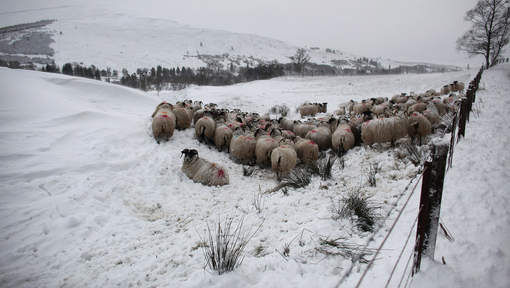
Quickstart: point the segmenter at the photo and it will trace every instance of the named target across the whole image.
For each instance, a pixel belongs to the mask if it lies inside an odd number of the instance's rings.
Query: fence
[[[483,72],[483,66],[475,77],[469,84],[466,94],[462,99],[458,109],[453,117],[450,129],[451,135],[451,139],[449,145],[432,145],[430,159],[424,163],[422,173],[402,206],[385,237],[379,246],[363,272],[356,286],[357,288],[361,286],[369,270],[374,263],[396,225],[414,193],[421,179],[422,185],[418,215],[412,223],[403,246],[388,278],[385,283],[385,287],[389,287],[393,280],[398,267],[403,259],[404,252],[410,247],[409,242],[413,233],[415,226],[417,226],[414,250],[407,258],[398,282],[397,287],[407,287],[412,281],[412,276],[417,273],[420,269],[421,260],[423,255],[431,257],[433,260],[434,255],[437,231],[439,227],[448,233],[445,227],[439,223],[440,209],[443,187],[444,177],[448,168],[452,168],[452,163],[454,148],[460,139],[465,136],[466,130],[466,122],[469,122],[472,106],[476,99],[476,95]],[[353,262],[351,266],[343,276],[337,285],[338,288],[350,273],[356,263]],[[374,239],[373,235],[370,239]],[[404,190],[404,193],[409,186]]]

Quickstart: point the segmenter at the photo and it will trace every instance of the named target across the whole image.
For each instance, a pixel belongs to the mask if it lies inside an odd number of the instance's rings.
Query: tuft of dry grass
[[[208,244],[201,247],[204,254],[204,258],[206,262],[206,266],[211,270],[216,272],[220,275],[224,273],[232,271],[238,267],[242,262],[244,258],[244,251],[248,243],[258,231],[262,224],[252,233],[243,228],[244,218],[242,218],[235,224],[233,218],[226,218],[223,223],[219,220],[214,231],[213,232],[208,224],[207,227],[208,234],[202,242]]]

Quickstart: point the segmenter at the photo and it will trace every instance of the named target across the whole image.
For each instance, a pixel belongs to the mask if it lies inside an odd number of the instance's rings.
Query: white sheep
[[[197,150],[193,149],[185,149],[181,151],[181,158],[183,153],[185,156],[181,170],[186,176],[194,181],[202,184],[208,186],[221,186],[229,184],[229,176],[227,170],[221,166],[215,163],[212,163],[206,160],[199,157]]]
[[[331,146],[331,131],[329,127],[321,126],[316,128],[309,131],[304,137],[313,141],[319,145],[319,149],[322,150],[326,150],[330,148]]]
[[[295,147],[298,158],[304,163],[307,164],[315,163],[318,159],[319,153],[319,147],[314,141],[307,139],[302,138],[298,136],[295,141]]]
[[[233,130],[228,126],[224,124],[222,124],[217,126],[214,135],[214,141],[215,145],[219,151],[222,151],[226,147],[228,152],[230,149],[230,144],[233,134]]]
[[[335,131],[332,136],[332,149],[339,154],[343,153],[350,149],[354,147],[355,143],[355,138],[350,126],[351,125],[345,124],[340,124]]]
[[[195,125],[195,136],[200,142],[205,141],[205,142],[210,144],[214,143],[214,135],[216,128],[216,124],[214,120],[210,117],[208,116],[204,116],[197,121]]]
[[[278,179],[286,175],[296,166],[297,160],[297,154],[295,150],[291,146],[287,145],[282,145],[272,150],[271,156],[271,166],[273,171],[276,172]]]
[[[252,164],[255,160],[256,138],[251,135],[237,135],[239,129],[236,129],[230,143],[230,154],[236,159],[243,164]]]
[[[370,145],[374,143],[378,143],[391,142],[393,146],[395,141],[406,136],[408,127],[407,123],[407,119],[398,117],[391,117],[387,118],[375,119],[364,122],[361,126],[361,136],[362,140],[365,144]]]
[[[420,113],[416,112],[413,112],[410,116],[408,126],[408,133],[411,138],[411,140],[414,142],[415,137],[419,137],[419,144],[421,147],[422,143],[422,139],[428,135],[431,134],[432,128],[432,126],[429,120],[424,116]]]
[[[152,127],[153,135],[158,145],[162,139],[168,141],[173,135],[176,124],[176,118],[172,110],[172,105],[168,103],[164,102],[159,104],[156,109],[152,115],[153,120],[152,121]]]
[[[174,107],[173,111],[176,117],[176,128],[179,130],[183,130],[188,128],[191,127],[192,119],[192,114],[190,109],[182,107]]]
[[[256,158],[256,164],[263,167],[269,165],[271,162],[271,154],[274,148],[278,147],[279,144],[278,141],[271,137],[259,137],[256,142],[255,154]]]

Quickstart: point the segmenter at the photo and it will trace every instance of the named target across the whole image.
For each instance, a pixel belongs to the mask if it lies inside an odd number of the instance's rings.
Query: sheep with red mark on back
[[[209,162],[208,160],[200,158],[196,149],[185,149],[181,151],[181,158],[183,154],[184,156],[183,164],[181,169],[184,174],[194,182],[197,182],[207,186],[221,186],[229,184],[229,176],[227,170],[223,167],[215,163]]]

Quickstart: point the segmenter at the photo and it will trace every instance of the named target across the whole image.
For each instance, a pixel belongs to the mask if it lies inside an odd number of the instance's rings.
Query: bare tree
[[[298,71],[302,74],[304,73],[304,69],[305,65],[309,62],[311,58],[308,54],[305,48],[299,48],[294,56],[288,57],[291,59],[295,66],[297,71]]]
[[[471,56],[481,55],[485,58],[486,68],[494,66],[497,62],[504,47],[509,43],[510,9],[508,0],[479,0],[475,7],[466,13],[465,20],[472,23],[471,29],[469,30],[457,40],[457,49],[466,53]]]

